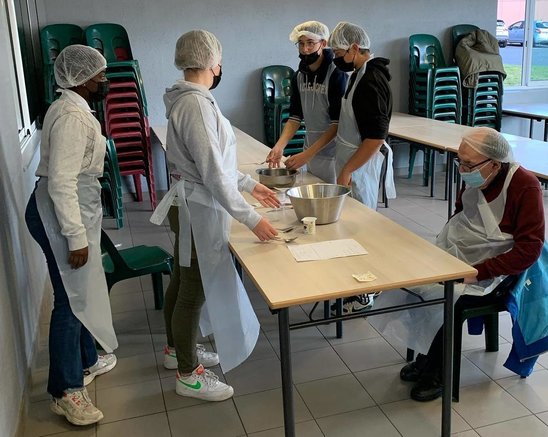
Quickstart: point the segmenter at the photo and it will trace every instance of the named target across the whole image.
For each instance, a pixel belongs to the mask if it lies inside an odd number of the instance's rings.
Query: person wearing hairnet
[[[54,413],[65,416],[74,425],[87,425],[100,421],[104,415],[92,403],[85,387],[97,376],[111,370],[116,364],[116,356],[111,353],[98,357],[95,339],[105,351],[112,352],[118,345],[113,327],[109,297],[101,258],[100,241],[102,213],[99,177],[103,174],[106,140],[101,134],[101,128],[88,103],[104,99],[110,86],[105,76],[106,60],[97,50],[83,45],[72,45],[65,48],[55,60],[54,71],[56,82],[61,89],[61,96],[49,108],[44,118],[40,148],[40,160],[36,173],[39,179],[28,203],[25,216],[29,231],[44,251],[53,288],[54,300],[49,336],[50,365],[47,391],[53,396],[51,408]]]
[[[177,367],[175,386],[176,394],[210,401],[222,401],[234,395],[232,387],[220,381],[214,373],[203,368],[219,361],[224,373],[229,371],[244,361],[254,349],[259,333],[259,324],[241,280],[236,271],[228,246],[231,223],[231,216],[248,227],[262,242],[276,238],[277,231],[246,202],[240,191],[247,191],[264,206],[277,207],[281,204],[273,191],[237,170],[236,139],[230,123],[222,114],[211,92],[221,81],[222,50],[220,42],[213,34],[205,30],[193,30],[182,35],[177,41],[175,53],[175,66],[184,72],[184,80],[178,80],[164,95],[168,125],[166,144],[168,164],[173,178],[176,182],[154,212],[151,221],[159,225],[169,213],[171,225],[178,228],[176,253],[180,267],[180,284],[170,284],[166,298],[165,318],[168,334],[168,344],[164,365],[169,368]],[[209,353],[206,357],[196,344],[198,325],[204,337],[213,333],[218,354]],[[177,206],[178,221],[169,211],[174,202]]]
[[[335,55],[334,63],[340,70],[352,73],[342,101],[336,140],[335,162],[338,184],[351,186],[353,197],[372,209],[377,210],[378,194],[384,157],[381,147],[387,151],[386,180],[385,185],[387,197],[391,199],[396,197],[393,175],[392,152],[386,141],[392,110],[392,95],[389,83],[391,77],[388,68],[389,60],[384,58],[375,58],[370,52],[370,39],[364,29],[352,23],[340,22],[333,30],[329,39],[329,43]],[[373,297],[379,293],[350,297],[343,300],[343,313],[360,311],[373,307]],[[333,305],[332,312],[336,312]]]
[[[278,140],[266,158],[270,167],[279,167],[283,151],[304,120],[306,127],[306,135],[303,151],[288,158],[284,165],[289,169],[298,169],[306,164],[308,171],[328,183],[336,183],[335,162],[335,138],[339,118],[342,96],[346,87],[347,75],[333,65],[333,51],[326,47],[329,36],[329,31],[326,25],[317,21],[307,21],[296,26],[288,37],[298,48],[300,61],[298,70],[293,77],[291,83],[292,89],[289,112],[290,116]]]
[[[459,314],[465,309],[504,302],[506,294],[494,290],[506,275],[516,275],[526,270],[539,258],[544,241],[545,225],[542,192],[539,182],[535,176],[512,160],[511,148],[505,138],[493,128],[481,127],[461,139],[456,163],[464,185],[456,200],[455,212],[437,237],[436,245],[461,260],[473,266],[478,272],[477,277],[465,279],[463,284],[455,285],[456,302],[454,314]],[[371,322],[383,335],[426,355],[418,355],[416,361],[405,366],[400,373],[401,380],[416,382],[411,391],[411,397],[418,401],[430,401],[442,395],[441,379],[443,339],[443,309],[437,305],[371,318]],[[413,290],[426,298],[443,297],[443,286],[437,285],[430,287],[420,287]],[[379,299],[384,304],[397,303],[385,292]],[[411,301],[416,298],[407,297]]]

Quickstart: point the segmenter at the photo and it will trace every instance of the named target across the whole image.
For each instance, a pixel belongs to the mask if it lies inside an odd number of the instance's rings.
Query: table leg
[[[342,321],[338,321],[337,323],[336,321],[336,338],[339,339],[343,337],[343,332]],[[341,316],[342,314],[343,299],[339,298],[340,299],[336,299],[336,316]]]
[[[530,119],[529,137],[530,139],[531,137],[532,140],[533,136],[534,120],[535,119]]]
[[[453,183],[454,185],[453,176],[454,166],[453,162],[454,156],[453,152],[448,152],[447,159],[447,189],[448,211],[448,218],[450,218],[452,214],[453,204]]]
[[[547,142],[548,140],[548,119],[545,119],[544,130],[544,141]]]
[[[435,175],[435,171],[436,151],[432,150],[431,160],[430,165],[431,173],[430,177],[431,177],[430,195],[433,199],[434,195]]]
[[[281,365],[282,387],[284,417],[285,437],[295,437],[295,421],[294,414],[293,391],[291,360],[290,336],[289,323],[289,308],[282,308],[278,313],[280,351]]]
[[[453,350],[454,310],[453,303],[454,281],[446,281],[444,285],[444,295],[445,299],[444,308],[444,327],[443,332],[444,336],[443,349],[443,384],[442,415],[442,437],[451,437],[451,410],[452,396]]]

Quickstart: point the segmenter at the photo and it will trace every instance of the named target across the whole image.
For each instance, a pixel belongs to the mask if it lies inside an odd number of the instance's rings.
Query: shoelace
[[[92,403],[87,392],[87,390],[79,390],[81,391],[76,391],[68,394],[68,395],[73,403],[74,403],[78,406],[83,406],[84,408],[88,406]]]
[[[219,381],[219,377],[213,372],[207,369],[204,369],[203,373],[195,376],[207,385],[207,386],[211,387],[215,386],[218,382]]]

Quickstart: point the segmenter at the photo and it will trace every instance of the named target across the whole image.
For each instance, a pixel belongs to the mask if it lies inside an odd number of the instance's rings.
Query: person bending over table
[[[461,294],[455,305],[455,313],[466,309],[503,302],[506,293],[493,291],[506,275],[516,275],[528,269],[539,258],[544,241],[545,223],[541,188],[536,176],[513,161],[510,146],[504,137],[494,129],[483,127],[478,128],[462,139],[456,160],[464,185],[457,198],[455,212],[437,237],[436,245],[476,268],[478,272],[477,277],[468,279],[455,287],[455,293]],[[419,354],[415,361],[402,368],[400,374],[401,380],[415,382],[411,392],[411,398],[418,401],[430,401],[442,395],[443,311],[436,305],[372,318],[371,322],[382,334],[427,355]],[[441,297],[443,286],[437,285],[430,287],[421,287],[414,290],[426,298]],[[389,293],[384,293],[382,302],[386,304],[390,298]],[[417,299],[408,295],[407,300]]]

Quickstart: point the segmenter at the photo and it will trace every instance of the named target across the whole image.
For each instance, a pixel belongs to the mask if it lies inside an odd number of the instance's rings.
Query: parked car
[[[536,47],[544,45],[548,45],[548,21],[536,20],[533,35],[533,46]],[[508,27],[508,44],[515,44],[523,46],[524,40],[524,31],[525,24],[523,20],[515,23]]]
[[[497,20],[496,33],[496,39],[497,37],[499,47],[503,48],[507,46],[508,42],[509,34],[508,30],[505,25],[505,21],[499,19]]]

